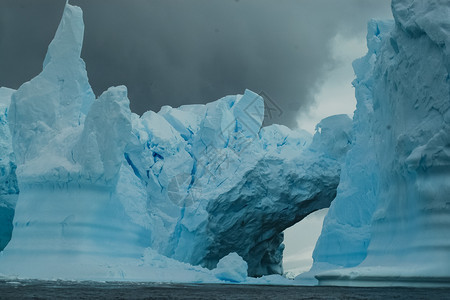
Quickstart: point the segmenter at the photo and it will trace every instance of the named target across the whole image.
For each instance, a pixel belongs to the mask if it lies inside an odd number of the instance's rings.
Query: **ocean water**
[[[0,299],[276,299],[280,300],[289,299],[420,299],[450,299],[450,288],[361,288],[339,287],[314,287],[292,286],[260,285],[216,284],[184,284],[150,283],[108,282],[103,283],[95,282],[43,281],[28,280],[26,281],[0,281]]]

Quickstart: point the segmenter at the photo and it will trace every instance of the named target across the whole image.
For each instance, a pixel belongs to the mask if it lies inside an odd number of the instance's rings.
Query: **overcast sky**
[[[354,102],[351,84],[353,73],[349,62],[364,53],[366,24],[370,18],[390,18],[390,0],[142,0],[70,0],[71,4],[78,5],[83,9],[86,29],[82,56],[86,62],[90,82],[97,96],[110,86],[124,84],[128,87],[132,111],[141,114],[149,109],[158,111],[162,105],[178,106],[184,104],[209,102],[228,94],[242,93],[247,87],[258,93],[263,92],[282,110],[267,118],[265,124],[280,123],[293,128],[298,125],[310,128],[323,116],[353,111]],[[40,72],[47,47],[53,36],[60,20],[65,0],[0,0],[0,86],[17,88]]]

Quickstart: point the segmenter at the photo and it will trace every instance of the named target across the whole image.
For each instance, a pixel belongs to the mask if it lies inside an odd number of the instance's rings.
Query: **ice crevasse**
[[[357,105],[353,123],[354,141],[343,168],[337,196],[325,218],[323,230],[314,252],[314,264],[310,272],[299,276],[299,280],[312,279],[314,274],[322,285],[410,285],[435,286],[450,285],[450,133],[450,51],[450,2],[435,0],[428,1],[392,0],[392,9],[395,22],[370,21],[367,42],[369,51],[366,56],[354,62],[353,66],[357,77],[354,83],[356,89]]]
[[[140,116],[130,112],[126,88],[122,86],[109,88],[97,100],[89,85],[84,63],[80,57],[84,27],[81,8],[66,4],[61,22],[48,50],[41,73],[16,91],[0,88],[1,130],[5,132],[0,143],[2,176],[0,205],[1,221],[13,228],[12,238],[0,256],[0,274],[30,278],[149,280],[207,281],[222,280],[241,281],[248,276],[282,273],[283,231],[314,211],[329,206],[336,194],[341,164],[351,143],[351,120],[345,115],[331,116],[318,124],[319,131],[313,136],[303,131],[294,131],[280,125],[263,127],[264,100],[247,89],[243,95],[228,96],[205,105],[188,105],[177,108],[165,106],[157,113],[150,111]],[[239,264],[238,270],[226,269],[227,262]],[[164,278],[162,270],[173,270],[170,276]],[[6,243],[12,232],[7,230],[4,235]]]

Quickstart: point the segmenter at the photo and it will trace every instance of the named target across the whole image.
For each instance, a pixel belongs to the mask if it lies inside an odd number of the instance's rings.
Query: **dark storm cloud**
[[[128,87],[132,110],[138,114],[150,109],[157,111],[163,105],[177,106],[192,103],[205,103],[229,94],[242,93],[246,87],[256,92],[264,91],[283,110],[283,114],[268,121],[294,126],[297,113],[311,105],[314,91],[327,68],[333,63],[330,53],[329,42],[338,32],[345,36],[361,35],[366,29],[366,23],[372,17],[389,16],[389,0],[276,0],[191,0],[187,1],[163,0],[70,0],[71,4],[80,6],[83,10],[86,30],[82,56],[86,62],[91,85],[97,95],[110,86],[124,84]],[[40,72],[46,49],[54,34],[63,10],[65,0],[0,0],[0,85],[15,88]]]

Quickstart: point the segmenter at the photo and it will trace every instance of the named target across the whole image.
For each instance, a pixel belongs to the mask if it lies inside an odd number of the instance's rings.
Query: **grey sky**
[[[327,73],[336,65],[331,42],[338,32],[343,39],[365,36],[367,21],[372,17],[389,18],[389,0],[197,0],[70,0],[71,4],[78,5],[83,9],[86,29],[82,56],[86,62],[90,82],[97,96],[111,85],[125,84],[128,88],[132,111],[140,114],[149,109],[157,111],[163,105],[177,106],[192,103],[205,103],[229,94],[242,93],[246,87],[258,92],[264,91],[283,111],[282,116],[273,118],[266,123],[279,123],[295,127],[299,112],[308,110]],[[65,0],[0,0],[0,86],[17,88],[40,72],[47,47],[55,32],[61,16]]]

